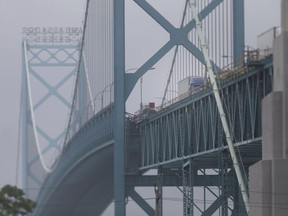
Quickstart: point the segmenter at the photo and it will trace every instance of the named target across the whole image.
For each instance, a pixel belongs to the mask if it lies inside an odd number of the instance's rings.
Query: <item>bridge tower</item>
[[[82,28],[68,27],[28,27],[23,29],[22,60],[22,78],[21,101],[20,126],[20,141],[23,154],[22,155],[23,188],[27,195],[32,199],[36,199],[43,182],[48,173],[50,173],[57,164],[57,158],[61,153],[63,146],[66,130],[67,118],[71,108],[71,96],[78,66],[80,39],[82,35]]]

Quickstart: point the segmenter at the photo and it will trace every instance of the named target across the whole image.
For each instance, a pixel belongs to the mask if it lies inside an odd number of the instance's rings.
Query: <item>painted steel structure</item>
[[[34,215],[48,216],[51,215],[77,215],[82,214],[87,215],[91,214],[100,215],[113,200],[113,152],[114,134],[113,130],[114,120],[114,106],[109,106],[89,119],[74,135],[68,142],[63,150],[62,155],[54,172],[46,178],[37,200],[40,206],[35,210]]]
[[[191,154],[196,155],[211,150],[220,148],[226,142],[223,139],[223,130],[220,124],[215,101],[213,97],[211,88],[207,87],[202,90],[179,101],[155,113],[151,113],[150,118],[140,123],[142,150],[142,169],[155,167],[158,163],[162,164],[169,163],[175,160],[181,160],[185,157]],[[222,87],[220,91],[223,104],[229,118],[229,126],[232,130],[233,143],[241,143],[247,141],[252,142],[261,137],[261,103],[261,99],[272,90],[272,64],[271,59],[267,58],[264,69],[260,63],[258,67],[247,67],[233,73],[231,80],[220,80]],[[159,155],[155,155],[158,148]]]
[[[243,200],[247,214],[249,214],[248,197],[248,191],[246,183],[244,181],[243,173],[241,169],[241,164],[239,163],[239,159],[234,147],[230,130],[228,123],[226,112],[224,110],[223,104],[220,97],[219,88],[218,84],[216,80],[216,71],[213,67],[208,53],[208,45],[205,40],[201,22],[200,23],[199,17],[197,11],[197,7],[195,0],[190,2],[192,9],[192,15],[195,21],[196,25],[196,31],[199,38],[200,44],[201,49],[203,53],[206,65],[207,75],[209,81],[208,84],[210,84],[214,95],[217,108],[224,132],[226,141],[233,164],[233,167],[235,171],[241,192]],[[241,159],[241,154],[240,157]]]
[[[163,187],[170,186],[178,187],[183,193],[183,213],[187,215],[197,212],[203,215],[211,215],[217,211],[223,215],[228,215],[232,212],[236,215],[243,215],[244,211],[237,184],[227,149],[214,99],[210,89],[203,89],[201,92],[181,100],[161,110],[135,125],[133,118],[126,118],[126,148],[125,171],[126,175],[125,182],[125,197],[130,196],[149,216],[154,214],[153,208],[135,191],[135,187],[154,187],[157,182],[157,190],[163,191]],[[272,58],[270,57],[243,72],[235,74],[225,80],[222,91],[222,99],[226,101],[231,119],[231,124],[238,153],[241,153],[244,169],[257,161],[261,158],[261,130],[258,126],[261,122],[261,99],[272,90]],[[56,205],[53,201],[60,195],[54,191],[44,189],[59,184],[59,187],[69,188],[65,181],[69,181],[69,166],[76,167],[80,165],[80,161],[102,149],[113,147],[114,139],[113,124],[115,111],[112,104],[93,117],[85,124],[81,128],[69,142],[62,155],[59,164],[52,176],[46,179],[39,201],[47,204],[46,212],[52,212],[50,205]],[[194,187],[203,187],[205,192],[214,194],[215,200],[211,204],[211,197],[207,197],[206,207],[199,205],[198,201],[193,202],[193,191]],[[158,176],[142,176],[141,173],[152,168],[160,169]],[[139,161],[128,157],[138,152],[142,146],[141,154],[142,163],[135,167]],[[111,196],[102,207],[102,211],[112,200]],[[92,178],[96,185],[99,180],[99,175]],[[112,190],[112,181],[107,187],[107,192]],[[182,124],[186,129],[181,132],[180,128]],[[215,191],[215,187],[219,188],[220,194]],[[111,155],[103,161],[110,160]],[[92,163],[88,166],[92,167],[96,165]],[[97,192],[91,195],[97,197]],[[112,174],[112,170],[105,171]],[[142,138],[140,143],[137,137]],[[70,188],[70,194],[74,188]],[[98,198],[102,199],[101,193]],[[42,215],[46,214],[40,211]]]
[[[61,152],[64,136],[66,132],[64,127],[55,134],[51,134],[47,127],[43,128],[43,121],[37,112],[43,112],[47,115],[58,115],[54,110],[47,111],[47,104],[51,98],[54,99],[54,104],[58,102],[63,105],[66,109],[70,110],[71,104],[69,98],[65,98],[61,89],[64,86],[75,77],[78,63],[79,48],[79,44],[66,44],[62,45],[58,44],[31,44],[24,39],[22,53],[23,58],[21,100],[20,130],[21,140],[23,151],[23,185],[24,189],[33,188],[36,190],[27,190],[26,192],[30,197],[36,199],[38,192],[37,188],[40,188],[47,174],[53,171],[54,167],[45,156],[52,150],[56,150],[59,155]],[[52,82],[47,79],[47,73],[54,73],[60,70],[62,74],[56,81]],[[45,89],[45,94],[37,95],[36,87],[40,87]]]
[[[194,19],[192,15],[193,7],[189,7],[189,1],[186,2],[180,29],[176,28],[145,0],[134,0],[137,4],[159,24],[170,34],[170,40],[161,48],[145,63],[134,73],[126,75],[125,92],[127,98],[138,80],[171,49],[176,46],[175,52],[170,72],[164,94],[161,107],[163,106],[169,87],[173,83],[170,92],[177,92],[175,88],[175,81],[178,81],[190,75],[191,77],[189,63],[192,60],[194,68],[196,64],[198,71],[191,72],[193,76],[195,72],[203,76],[207,76],[207,69],[210,73],[213,66],[214,71],[218,71],[221,64],[218,60],[219,56],[224,55],[220,47],[225,47],[223,52],[231,53],[234,62],[239,61],[239,65],[242,65],[244,60],[244,1],[212,1],[204,2],[196,1],[197,5],[201,5],[199,14],[195,15],[196,11],[194,9]],[[183,121],[188,121],[187,117],[182,112],[182,118],[185,120],[164,124],[154,128],[151,126],[148,133],[150,135],[149,146],[151,152],[141,150],[146,155],[142,155],[142,160],[148,157],[148,161],[152,155],[152,157],[158,158],[157,168],[160,175],[162,167],[159,163],[161,153],[161,149],[160,145],[156,146],[155,143],[166,135],[172,134],[174,140],[181,139],[182,144],[170,149],[170,154],[174,154],[173,159],[177,160],[179,154],[182,150],[182,158],[184,155],[184,146],[185,140],[178,134],[185,133],[186,129],[184,125]],[[232,17],[234,29],[225,28],[225,25],[216,27],[214,33],[209,27],[209,15],[213,17],[213,11],[215,20],[219,23],[224,20],[229,20],[229,17],[224,18],[225,10],[225,4],[232,3],[233,10],[226,14],[227,16],[233,14]],[[192,195],[191,182],[186,180],[185,173],[186,161],[183,166],[184,202],[184,215],[193,215],[192,209],[187,203],[194,202],[190,199]],[[174,67],[179,47],[180,46],[186,49],[186,54],[180,55],[180,62],[183,64],[179,71],[175,73]],[[202,37],[198,43],[199,38],[194,36],[201,34],[194,29],[199,29],[199,22],[202,22],[205,30],[209,29]],[[210,38],[207,41],[211,46],[205,49],[205,53],[200,52],[204,46],[203,41],[204,37]],[[237,174],[242,181],[238,183],[245,189],[242,176],[237,164]],[[161,200],[156,208],[157,215],[162,215]],[[229,46],[230,44],[221,43],[221,39],[225,40],[226,35],[226,41],[232,40],[233,46]],[[165,131],[164,126],[170,127],[175,122],[175,129]],[[160,201],[162,198],[162,187],[160,181],[157,191],[160,191]],[[164,130],[158,137],[153,132],[158,130]],[[222,38],[213,46],[212,44],[215,38]],[[213,49],[216,50],[214,58],[207,60],[208,55],[213,56],[214,52]],[[230,149],[233,150],[232,141],[228,139]],[[215,12],[222,3],[223,10]],[[218,13],[223,15],[217,20],[215,16]],[[247,203],[247,191],[242,191],[244,194]],[[173,80],[173,71],[176,75],[176,79]],[[167,140],[160,143],[163,145],[167,144]],[[215,92],[215,86],[212,79],[212,84]],[[207,18],[206,27],[203,22]],[[201,131],[199,127],[198,137]],[[141,142],[141,146],[145,146],[143,142]],[[227,127],[224,132],[227,134]],[[230,25],[227,21],[226,26]],[[236,155],[232,155],[233,159]],[[165,157],[167,152],[164,152]],[[143,136],[147,135],[142,133]],[[223,31],[223,34],[219,33]]]
[[[196,24],[191,14],[191,8],[186,0],[180,27],[175,27],[146,0],[134,0],[135,3],[169,33],[170,37],[167,43],[133,73],[126,73],[125,66],[125,0],[87,0],[86,5],[85,17],[83,21],[83,38],[80,48],[80,60],[74,65],[77,69],[77,73],[71,110],[63,150],[57,161],[58,166],[45,180],[38,199],[41,204],[36,210],[35,215],[76,215],[81,212],[101,214],[114,197],[115,215],[126,216],[125,199],[129,196],[149,215],[163,215],[163,186],[177,186],[183,192],[183,215],[193,215],[199,212],[203,215],[211,215],[217,211],[222,215],[245,215],[231,163],[216,104],[209,84],[195,94],[178,97],[166,94],[175,92],[176,83],[187,76],[198,75],[205,76],[207,67],[203,53],[196,37]],[[233,136],[233,142],[243,164],[243,172],[261,157],[261,100],[272,88],[272,66],[271,57],[263,60],[244,58],[244,0],[208,0],[196,2],[200,3],[199,17],[209,45],[208,51],[212,61],[212,66],[218,73],[218,83],[220,87],[220,94]],[[165,90],[161,109],[156,112],[134,118],[125,116],[125,103],[138,80],[172,49],[174,55]],[[134,189],[138,186],[155,186],[156,200],[155,211]],[[200,187],[216,196],[210,206],[205,198],[204,203],[200,208],[195,201],[195,186]],[[64,204],[54,210],[48,207],[64,200],[68,193],[70,201],[76,205],[68,209]],[[81,203],[95,197],[102,205],[97,207],[90,206],[85,209]],[[89,171],[94,165],[98,173],[105,169],[110,181],[104,182],[99,175]],[[100,202],[103,191],[96,185],[100,181],[107,190],[107,197]],[[152,176],[142,176],[143,172],[150,169],[157,169],[159,174]],[[80,189],[72,186],[91,179],[88,186]],[[22,103],[24,107],[28,107],[29,99],[24,94]],[[30,63],[25,57],[25,72],[29,71]],[[29,121],[27,109],[21,120]],[[163,102],[169,98],[174,101],[169,106]],[[234,61],[234,67],[220,70]],[[221,192],[217,195],[211,187],[216,187]],[[21,133],[26,140],[28,131]],[[222,59],[224,55],[231,56],[231,59]],[[97,157],[101,158],[105,163],[98,162]],[[25,75],[23,85],[27,88]],[[28,51],[24,45],[24,54]],[[56,190],[44,190],[50,187]],[[30,155],[26,151],[25,158]]]
[[[216,169],[219,174],[223,172],[227,174],[230,169],[233,169],[233,164],[227,152],[228,148],[216,103],[212,93],[212,89],[208,87],[201,91],[185,98],[155,113],[153,113],[146,119],[139,123],[141,138],[141,170],[148,170],[154,168],[179,169],[183,168],[183,199],[187,209],[189,204],[193,203],[192,187],[193,175],[207,169]],[[232,77],[225,80],[219,80],[222,87],[220,91],[223,104],[228,117],[233,140],[238,155],[243,164],[242,171],[246,172],[249,166],[261,159],[261,102],[264,96],[272,91],[272,63],[271,57],[264,60],[256,66],[247,66],[238,71],[237,70],[232,73]],[[203,215],[209,214],[205,210],[201,209]],[[222,189],[221,197],[225,192],[225,189]],[[215,200],[215,205],[219,204],[219,200]],[[186,210],[186,215],[190,215],[193,213],[188,214]],[[202,187],[207,187],[204,183]],[[225,186],[220,184],[219,187]]]

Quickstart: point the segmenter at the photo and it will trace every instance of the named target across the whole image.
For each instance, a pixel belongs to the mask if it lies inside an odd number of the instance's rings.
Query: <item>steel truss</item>
[[[234,174],[232,163],[228,153],[223,130],[214,98],[209,87],[153,114],[147,119],[139,123],[141,142],[141,170],[146,170],[152,168],[157,168],[160,164],[163,168],[176,167],[183,169],[182,173],[183,181],[183,211],[184,215],[193,215],[193,211],[190,207],[197,208],[193,200],[193,185],[195,186],[192,173],[201,173],[205,176],[205,170],[214,170],[220,179],[217,186],[220,192],[215,201],[209,206],[204,199],[206,207],[201,209],[202,215],[212,215],[218,208],[222,215],[229,215],[232,211],[234,216],[243,214],[243,203],[242,198],[239,198],[239,192],[236,179],[231,182],[230,176]],[[259,160],[261,156],[261,104],[262,98],[272,90],[272,58],[270,57],[252,66],[249,62],[245,67],[245,70],[237,73],[237,69],[228,79],[217,80],[221,83],[221,97],[229,122],[230,127],[237,153],[240,155],[244,166],[242,171],[247,171],[247,167]],[[203,185],[205,192],[205,188],[212,193],[208,186]]]
[[[25,190],[29,188],[36,189],[27,191],[28,196],[34,199],[38,195],[38,190],[41,186],[47,173],[50,172],[53,167],[46,164],[45,155],[54,150],[61,151],[61,146],[65,133],[65,127],[55,136],[50,134],[48,130],[43,128],[41,124],[39,124],[39,119],[36,113],[46,109],[47,110],[46,103],[51,97],[53,97],[66,108],[70,109],[71,105],[70,101],[62,95],[61,88],[70,80],[75,76],[78,63],[79,51],[79,44],[64,45],[44,44],[30,44],[23,40],[23,47],[22,51],[23,61],[22,76],[21,107],[20,126],[21,143],[23,150],[23,186]],[[33,89],[31,77],[35,79],[40,86],[46,89],[46,93],[40,96],[34,101],[35,97],[32,97],[38,92]],[[63,69],[65,75],[57,79],[56,84],[51,82],[48,78],[52,76],[47,75],[51,71],[58,72],[62,70]],[[56,110],[45,111],[45,115],[56,115],[57,111]],[[40,143],[39,136],[47,143],[44,149],[44,144]],[[47,72],[47,68],[52,70]]]
[[[194,200],[193,182],[194,178],[193,175],[195,175],[194,170],[192,166],[192,163],[191,158],[188,162],[188,164],[185,168],[184,164],[182,169],[183,189],[183,215],[186,216],[190,216],[194,214],[193,208],[194,203],[193,198]]]
[[[79,99],[68,133],[67,151],[71,150],[76,144],[90,142],[90,148],[95,140],[100,144],[108,140],[115,140],[114,151],[115,214],[125,215],[125,196],[131,196],[150,215],[153,211],[145,203],[133,188],[124,187],[128,185],[139,186],[152,186],[157,182],[157,191],[162,191],[162,187],[171,185],[166,179],[175,180],[173,186],[183,186],[184,210],[185,215],[192,215],[195,207],[204,215],[212,215],[217,209],[222,208],[223,215],[227,215],[229,207],[229,199],[233,199],[234,204],[233,215],[240,215],[241,211],[237,201],[239,192],[234,182],[231,162],[226,159],[227,146],[224,140],[219,116],[214,98],[209,87],[199,93],[190,96],[160,111],[155,115],[139,124],[141,136],[141,165],[140,170],[147,170],[151,168],[158,168],[158,176],[124,176],[124,161],[125,157],[124,153],[126,137],[124,130],[125,102],[139,78],[149,70],[167,53],[175,46],[182,45],[202,63],[206,62],[200,50],[187,36],[195,28],[195,24],[192,20],[185,26],[177,28],[172,25],[145,0],[134,0],[140,7],[164,28],[170,35],[170,40],[134,73],[125,74],[124,47],[125,36],[124,31],[124,0],[114,0],[114,27],[115,91],[115,104],[110,105],[93,117],[95,113],[93,106],[86,111]],[[261,154],[259,148],[261,140],[261,108],[260,104],[261,100],[272,88],[271,74],[272,68],[271,63],[247,71],[231,80],[219,80],[223,87],[222,92],[222,101],[229,117],[229,126],[233,133],[233,141],[238,147],[238,151],[245,154],[243,158],[244,166],[253,163]],[[242,11],[244,5],[242,0],[233,0],[233,21],[235,28],[233,28],[233,44],[234,59],[239,59],[243,52],[244,44],[244,21]],[[215,195],[216,199],[212,204],[203,208],[198,207],[193,200],[194,186],[204,186],[204,195],[206,190]],[[201,19],[206,18],[223,0],[212,0],[199,14]],[[221,192],[217,195],[209,186],[217,186]],[[206,170],[215,169],[216,174],[207,174]],[[158,210],[162,208],[161,192]],[[173,173],[171,168],[179,168],[179,172]],[[161,216],[162,209],[156,213]],[[76,147],[74,152],[80,153]],[[82,95],[79,90],[77,94]],[[182,177],[180,182],[178,176]]]
[[[196,147],[190,144],[193,140],[195,136],[190,133],[196,125],[192,125],[190,119],[193,116],[188,107],[174,112],[167,116],[151,122],[141,128],[142,138],[141,146],[143,147],[142,152],[146,156],[142,156],[142,166],[153,166],[157,162],[162,163],[171,160],[177,160],[179,155],[190,155],[193,151],[198,152],[202,149],[190,149],[186,146]],[[140,78],[173,48],[175,47],[175,57],[177,53],[178,46],[181,45],[200,62],[205,66],[205,58],[199,47],[198,47],[190,40],[189,35],[192,30],[196,28],[195,22],[191,19],[185,26],[182,22],[180,29],[174,26],[145,0],[134,0],[144,11],[168,32],[170,36],[170,40],[162,47],[135,72],[124,75],[124,83],[122,75],[117,81],[117,76],[115,73],[115,81],[122,84],[116,88],[115,97],[122,100],[123,94],[116,95],[119,92],[124,88],[124,100],[126,101],[135,85]],[[233,58],[239,60],[243,54],[244,48],[244,0],[233,0],[233,26],[234,24],[233,33],[229,37],[233,37]],[[222,0],[211,0],[199,13],[200,20],[202,21],[210,14],[224,1]],[[122,42],[124,23],[120,22],[123,18],[123,6],[124,2],[121,1],[122,4],[117,4],[121,13],[115,13],[119,28],[114,32],[119,32],[118,38],[121,38],[115,42]],[[215,139],[218,124],[214,100],[210,95],[209,102],[214,109],[212,114],[215,116],[213,120],[217,125],[213,124],[214,134],[212,139]],[[203,138],[205,127],[208,128],[208,121],[202,122],[198,119],[197,123],[202,125],[197,128],[199,134],[197,143],[203,142],[199,137]],[[123,103],[115,101],[116,113],[116,119],[120,119],[123,124]],[[123,66],[124,60],[116,56],[115,57],[117,68],[122,68],[118,73],[124,72]],[[120,215],[124,215],[123,202],[117,202],[116,207],[120,209],[114,212]],[[115,144],[123,140],[123,134],[117,134],[117,128],[115,128]],[[123,185],[123,176],[115,171],[116,181]],[[116,43],[116,50],[124,56],[125,53],[121,44]],[[115,191],[116,198],[121,195],[123,201],[123,187]],[[208,149],[210,144],[215,147],[216,142],[211,144],[209,140],[205,138],[205,146],[204,150]],[[115,160],[123,157],[121,150],[117,149],[119,153],[115,154]],[[119,161],[115,165],[119,171],[121,168]],[[217,68],[219,68],[216,64],[212,64]],[[199,113],[203,111],[198,109]],[[164,95],[163,101],[166,99]],[[201,114],[204,116],[204,112]],[[188,125],[189,131],[187,129]]]
[[[165,165],[165,163],[190,157],[191,156],[196,157],[208,152],[225,148],[226,144],[223,138],[223,132],[214,98],[211,94],[209,87],[189,97],[153,114],[147,119],[139,124],[141,136],[142,156],[142,169],[156,167],[157,164]],[[229,123],[233,136],[233,142],[240,145],[243,143],[252,143],[261,138],[261,101],[263,97],[272,90],[272,67],[270,63],[266,68],[261,67],[250,69],[248,67],[246,73],[241,75],[230,81],[221,81],[224,83],[221,92],[221,96],[224,107],[228,115]],[[159,151],[159,155],[155,154]],[[266,60],[271,62],[271,59]]]

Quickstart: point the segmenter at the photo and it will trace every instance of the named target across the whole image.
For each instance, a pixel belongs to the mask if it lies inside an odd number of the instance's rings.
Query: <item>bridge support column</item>
[[[222,211],[222,216],[228,216],[228,163],[227,165],[228,159],[228,152],[224,150],[220,153],[221,155],[221,166],[219,172],[220,170],[221,182],[221,196],[222,198],[220,199]]]
[[[244,39],[244,35],[245,30],[244,25],[244,0],[233,0],[233,58],[234,62],[238,62],[243,58],[245,42]]]
[[[155,203],[155,216],[162,216],[163,214],[163,171],[161,166],[159,167],[158,167],[157,184],[156,186],[155,184],[155,194],[156,198]]]
[[[288,153],[287,149],[288,143],[288,137],[287,133],[288,123],[288,66],[287,62],[288,54],[288,5],[287,1],[282,1],[282,13],[281,17],[282,21],[282,32],[274,42],[273,53],[274,63],[274,91],[264,98],[262,102],[262,161],[261,161],[250,167],[249,174],[250,172],[249,191],[250,189],[251,216],[284,216],[288,215],[288,210],[287,206],[288,200],[288,189],[287,185],[288,179],[288,175],[287,171],[288,165]]]
[[[193,207],[194,209],[193,196],[193,185],[194,187],[193,180],[194,176],[193,175],[192,163],[191,159],[189,159],[189,163],[185,168],[184,164],[182,169],[183,187],[183,215],[186,216],[193,216],[194,214]]]
[[[124,162],[125,122],[125,107],[124,86],[125,64],[125,8],[125,0],[114,0],[114,92],[115,98],[114,133],[114,192],[115,210],[114,214],[118,216],[125,216],[126,213],[125,208],[125,173]]]

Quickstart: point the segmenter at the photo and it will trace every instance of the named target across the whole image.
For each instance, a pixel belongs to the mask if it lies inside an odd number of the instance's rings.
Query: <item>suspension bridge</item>
[[[126,52],[131,52],[138,63],[137,56],[141,56],[141,42],[138,48],[129,49],[129,39],[150,37],[140,32],[138,36],[127,36],[130,28],[134,28],[128,18],[124,0],[87,0],[82,27],[49,28],[25,28],[23,44],[23,65],[20,131],[23,154],[23,184],[29,197],[37,200],[37,207],[33,215],[101,215],[109,205],[113,202],[115,215],[126,215],[127,200],[131,199],[142,209],[143,215],[164,215],[165,187],[176,187],[182,195],[181,199],[182,207],[179,214],[188,215],[245,215],[264,206],[249,201],[249,197],[257,198],[248,186],[249,167],[262,159],[262,99],[275,89],[273,77],[273,57],[271,46],[262,50],[244,47],[244,0],[199,0],[178,2],[181,13],[177,13],[180,21],[177,25],[163,15],[161,9],[154,1],[138,0],[131,1],[146,18],[152,20],[166,34],[159,49],[152,46],[152,54],[135,68],[127,68],[127,56]],[[161,94],[161,100],[159,104],[143,102],[143,82],[148,76],[153,77],[149,87],[154,99]],[[148,188],[153,191],[153,205],[149,204],[136,188]],[[274,40],[278,34],[278,29],[274,28],[266,33],[272,35]],[[140,99],[135,97],[135,86],[141,86]],[[129,112],[134,102],[138,108],[133,113]]]

